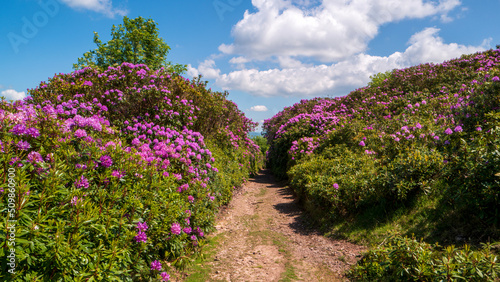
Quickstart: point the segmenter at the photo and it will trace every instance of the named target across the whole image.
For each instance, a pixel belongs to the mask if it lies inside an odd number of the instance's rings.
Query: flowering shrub
[[[257,125],[247,119],[234,103],[225,99],[227,94],[209,91],[199,80],[189,81],[179,76],[172,77],[163,69],[152,71],[147,66],[124,63],[120,66],[103,71],[87,68],[68,74],[59,74],[29,92],[31,96],[22,101],[0,104],[1,165],[0,174],[4,179],[13,169],[14,197],[7,195],[8,184],[4,180],[0,196],[0,209],[5,215],[10,203],[15,208],[8,213],[10,219],[15,221],[15,232],[9,234],[1,244],[2,277],[13,279],[62,281],[80,279],[132,281],[154,279],[167,281],[169,265],[182,267],[194,255],[200,251],[205,233],[211,230],[217,208],[229,200],[234,186],[241,185],[248,174],[256,172],[261,165],[262,155],[258,147],[246,135]],[[8,273],[6,250],[15,249],[15,273]],[[4,233],[12,224],[2,220],[0,227]],[[221,165],[220,158],[229,163],[228,167]],[[10,239],[15,241],[15,246],[7,245]]]
[[[371,85],[356,90],[343,97],[304,100],[282,111],[264,122],[265,135],[270,145],[267,163],[278,178],[288,178],[292,187],[303,200],[336,226],[335,230],[340,232],[361,227],[355,223],[357,217],[373,211],[384,215],[372,222],[384,223],[398,218],[397,213],[415,214],[423,200],[434,208],[427,211],[419,210],[427,219],[419,223],[418,230],[427,236],[437,232],[437,222],[456,222],[461,218],[469,218],[447,234],[448,243],[460,234],[477,242],[489,236],[494,239],[499,239],[500,176],[499,139],[500,117],[500,50],[489,50],[448,61],[441,64],[424,64],[375,76]],[[434,209],[441,211],[434,215]]]
[[[500,181],[500,117],[497,113],[487,116],[491,121],[484,125],[489,128],[486,132],[478,131],[470,142],[466,142],[462,139],[453,141],[450,145],[449,149],[453,152],[450,162],[450,170],[449,174],[455,176],[450,178],[450,184],[446,192],[449,198],[456,206],[471,211],[483,221],[486,226],[492,226],[497,227],[499,223],[500,201],[499,193]]]
[[[498,49],[470,55],[437,65],[425,64],[401,70],[395,70],[374,85],[356,90],[343,97],[304,100],[282,111],[264,123],[265,134],[270,145],[268,164],[278,177],[286,177],[288,170],[290,179],[296,189],[303,191],[312,181],[304,182],[298,178],[307,178],[308,164],[313,164],[316,157],[329,156],[337,145],[346,145],[349,153],[357,156],[353,159],[371,157],[375,162],[376,170],[379,174],[371,182],[377,181],[372,194],[364,193],[367,198],[391,197],[403,202],[421,192],[429,193],[436,179],[452,175],[454,168],[458,168],[457,158],[460,154],[460,142],[476,147],[478,134],[482,136],[486,130],[490,130],[494,125],[486,115],[490,112],[496,112],[500,107],[499,91],[500,55]],[[331,184],[320,189],[331,190]],[[497,180],[491,173],[488,179]],[[453,191],[461,191],[455,187]]]

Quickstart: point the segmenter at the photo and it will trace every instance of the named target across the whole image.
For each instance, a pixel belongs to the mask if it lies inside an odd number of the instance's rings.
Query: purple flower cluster
[[[88,178],[87,180],[82,174],[81,177],[77,180],[74,182],[75,187],[78,188],[88,188],[89,186]]]
[[[36,178],[52,172],[51,166],[67,163],[75,178],[65,186],[71,190],[93,187],[87,191],[95,195],[96,191],[114,191],[115,185],[123,185],[131,180],[124,175],[135,175],[132,181],[149,181],[151,176],[168,178],[164,183],[171,183],[194,212],[199,212],[199,206],[222,195],[214,193],[213,178],[219,170],[214,164],[216,160],[206,145],[202,130],[215,136],[229,148],[243,150],[243,157],[237,160],[242,168],[248,169],[260,153],[258,146],[248,138],[247,133],[258,125],[245,117],[234,103],[223,99],[216,102],[223,110],[212,113],[208,119],[206,109],[200,109],[192,99],[188,98],[190,92],[172,94],[169,87],[175,83],[166,70],[149,70],[146,66],[125,63],[117,67],[111,67],[104,72],[87,67],[69,74],[58,74],[32,91],[34,99],[3,105],[0,109],[0,129],[10,137],[0,141],[0,151],[16,152],[16,157],[10,160],[11,165],[22,166],[29,162]],[[204,234],[201,228],[192,224],[190,209],[171,226],[170,230],[173,235],[188,234],[182,238],[194,246]],[[148,241],[147,224],[139,221],[134,241],[140,243]],[[175,77],[180,85],[186,85],[212,97],[209,90],[203,89],[206,85]],[[74,207],[83,202],[82,195],[73,193],[65,202]],[[161,270],[161,264],[155,260],[151,265],[151,270]],[[52,140],[49,146],[40,147],[40,141]],[[170,279],[169,275],[164,272],[160,275],[165,282]],[[219,125],[217,127],[207,126],[206,123]],[[195,201],[196,195],[204,195]],[[95,197],[89,197],[89,201],[95,201]],[[133,105],[133,110],[128,110],[129,105]],[[201,123],[198,116],[204,116]],[[103,172],[107,175],[96,175]]]
[[[77,129],[74,134],[74,135],[76,138],[80,138],[87,137],[87,132],[83,129]]]
[[[162,264],[158,261],[156,260],[152,262],[151,265],[151,270],[155,271],[154,270],[160,271],[162,268]]]
[[[138,233],[137,234],[134,238],[136,242],[147,242],[147,236],[145,232],[148,228],[147,224],[144,222],[145,223],[138,222],[136,228],[138,229]]]
[[[43,158],[39,152],[33,151],[29,153],[27,157],[27,161],[31,163],[37,163],[45,161],[43,159]]]
[[[71,200],[71,205],[75,206],[79,204],[80,202],[80,205],[83,201],[83,198],[79,198],[76,196],[74,196]]]
[[[25,135],[36,138],[40,136],[39,130],[37,128],[31,127],[27,128],[24,124],[20,123],[13,126],[13,127],[9,132],[13,133],[13,134],[21,136]]]
[[[21,150],[26,151],[31,148],[31,145],[26,141],[20,140],[17,144],[18,149]]]
[[[102,155],[104,156],[101,156],[99,160],[100,160],[102,166],[106,168],[110,167],[113,163],[113,161],[111,157],[107,155]]]
[[[290,148],[289,153],[292,157],[292,159],[295,159],[295,157],[301,154],[305,154],[309,155],[313,153],[316,148],[320,145],[318,138],[308,137],[305,137],[301,138],[297,141],[293,141],[292,143],[292,147]]]
[[[330,144],[340,142],[349,146],[354,140],[357,148],[352,149],[372,156],[376,159],[382,159],[393,152],[394,146],[399,149],[410,144],[429,147],[433,150],[452,143],[457,136],[469,134],[471,130],[481,131],[486,118],[480,119],[485,112],[498,110],[492,103],[484,104],[492,83],[500,81],[497,70],[500,65],[500,50],[492,50],[464,57],[439,64],[424,64],[410,68],[392,71],[390,79],[384,80],[379,87],[366,87],[358,89],[343,97],[327,98],[316,98],[302,101],[284,109],[273,117],[264,121],[264,130],[271,147],[268,156],[270,163],[274,163],[278,166],[283,157],[293,160],[302,154],[312,155],[326,141]],[[431,81],[445,77],[451,73],[461,78],[460,84],[446,84],[438,86]],[[292,144],[286,156],[282,156],[276,144]]]
[[[169,281],[170,279],[170,275],[165,272],[162,272],[160,275],[162,279],[162,281]]]
[[[176,235],[180,235],[181,233],[181,228],[180,224],[176,222],[171,225],[171,230],[172,234]]]
[[[111,174],[111,176],[115,177],[119,179],[125,176],[126,174],[126,172],[124,171],[117,170],[113,170]]]

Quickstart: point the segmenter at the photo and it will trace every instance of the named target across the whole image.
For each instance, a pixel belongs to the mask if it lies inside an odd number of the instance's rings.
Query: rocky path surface
[[[217,230],[212,236],[217,236],[219,243],[214,256],[206,262],[210,267],[209,281],[343,281],[347,279],[341,274],[359,259],[360,253],[366,248],[339,240],[332,240],[322,236],[315,227],[308,227],[307,217],[299,206],[290,188],[277,182],[269,172],[264,170],[255,177],[249,180],[241,189],[236,192],[230,205],[220,216],[216,226]]]

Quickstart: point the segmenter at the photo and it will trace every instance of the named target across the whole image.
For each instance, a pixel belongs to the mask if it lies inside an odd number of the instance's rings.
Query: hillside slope
[[[308,208],[333,235],[364,243],[381,243],[390,233],[409,236],[413,234],[430,242],[446,244],[480,243],[499,239],[500,176],[500,50],[489,51],[468,55],[439,64],[424,64],[379,75],[366,87],[358,89],[343,97],[305,100],[285,109],[263,124],[269,142],[268,165],[276,176],[289,179],[290,184]]]

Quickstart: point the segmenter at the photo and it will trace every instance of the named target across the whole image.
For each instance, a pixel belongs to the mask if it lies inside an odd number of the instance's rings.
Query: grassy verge
[[[210,273],[212,273],[212,268],[209,262],[213,262],[218,249],[221,244],[223,233],[215,236],[207,238],[203,250],[202,254],[186,269],[184,271],[180,271],[172,275],[172,278],[176,281],[181,280],[187,282],[210,281]]]

